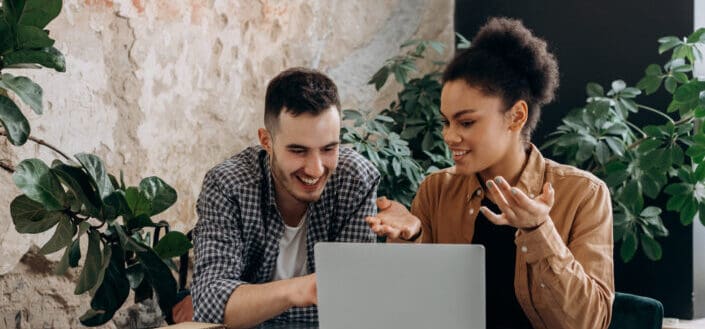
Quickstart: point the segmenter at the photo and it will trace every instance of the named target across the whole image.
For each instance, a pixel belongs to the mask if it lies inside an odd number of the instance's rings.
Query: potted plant
[[[101,159],[94,154],[80,153],[71,158],[50,144],[31,135],[29,122],[11,96],[18,98],[37,114],[42,114],[42,88],[27,77],[16,77],[4,71],[8,69],[48,67],[60,72],[65,71],[64,58],[60,51],[53,47],[54,41],[43,28],[61,12],[62,0],[3,0],[0,13],[0,121],[2,128],[0,136],[16,146],[21,146],[29,140],[55,151],[63,157],[48,164],[39,159],[25,159],[15,166],[0,161],[0,166],[12,176],[14,183],[23,194],[16,197],[10,205],[11,216],[16,230],[21,233],[36,234],[55,228],[54,234],[39,252],[45,254],[62,251],[63,255],[55,270],[55,274],[62,274],[70,267],[82,266],[74,294],[90,293],[92,297],[90,310],[80,317],[81,324],[95,326],[109,321],[126,300],[131,289],[135,292],[135,303],[155,296],[163,315],[170,321],[171,310],[177,301],[177,284],[172,272],[177,270],[172,258],[186,254],[192,245],[184,233],[170,231],[167,221],[155,221],[154,217],[169,208],[177,199],[177,192],[159,177],[143,178],[137,186],[130,186],[125,183],[121,170],[119,177],[109,174]],[[87,249],[81,250],[81,240],[87,240]],[[168,232],[159,240],[161,230]]]

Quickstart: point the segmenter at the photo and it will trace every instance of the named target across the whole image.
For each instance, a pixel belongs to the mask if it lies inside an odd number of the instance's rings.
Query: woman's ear
[[[509,116],[510,123],[509,128],[514,131],[521,131],[528,119],[528,104],[523,100],[519,100],[514,104],[508,112]]]
[[[260,143],[260,144],[271,156],[272,150],[272,137],[270,132],[265,128],[259,128],[258,131],[258,136]]]

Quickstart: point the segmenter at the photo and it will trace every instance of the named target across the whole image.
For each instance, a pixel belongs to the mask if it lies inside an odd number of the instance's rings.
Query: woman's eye
[[[441,119],[441,123],[444,127],[448,127],[449,125],[449,121],[444,119],[442,121]]]
[[[465,127],[466,128],[472,126],[473,123],[474,125],[474,121],[463,121],[465,122],[461,122],[461,126]]]

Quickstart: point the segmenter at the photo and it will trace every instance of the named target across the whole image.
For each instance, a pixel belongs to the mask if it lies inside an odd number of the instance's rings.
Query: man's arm
[[[225,308],[224,324],[230,328],[249,328],[261,323],[278,315],[292,307],[307,307],[317,303],[316,282],[316,274],[311,274],[306,276],[260,284],[244,284],[238,287],[230,297]]]

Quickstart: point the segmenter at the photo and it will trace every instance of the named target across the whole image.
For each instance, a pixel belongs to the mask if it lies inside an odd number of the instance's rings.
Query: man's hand
[[[296,307],[308,307],[317,304],[317,296],[316,273],[290,279],[289,297],[292,304]]]
[[[413,215],[400,203],[386,199],[386,197],[381,197],[377,199],[377,205],[380,210],[376,217],[371,216],[364,218],[374,233],[380,236],[385,236],[389,238],[408,240],[418,234],[421,229],[421,223],[419,219]]]

